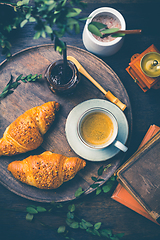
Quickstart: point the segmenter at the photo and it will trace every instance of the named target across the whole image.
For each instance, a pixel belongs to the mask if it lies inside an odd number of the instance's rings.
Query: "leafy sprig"
[[[70,237],[70,233],[71,229],[80,229],[85,231],[90,234],[94,235],[98,237],[106,237],[107,239],[118,240],[124,235],[123,233],[115,234],[114,235],[111,229],[103,228],[103,223],[101,222],[92,223],[82,218],[82,219],[77,216],[76,207],[75,203],[70,204],[66,203],[58,203],[52,202],[50,207],[49,205],[48,209],[43,207],[38,206],[34,206],[32,205],[27,207],[26,210],[27,211],[26,220],[31,221],[32,221],[35,215],[38,215],[38,213],[46,212],[51,213],[56,213],[66,214],[66,225],[62,225],[57,228],[56,230],[58,234],[60,234],[66,238],[64,239],[74,240],[74,239]],[[97,174],[97,176],[93,176],[90,178],[94,181],[93,182],[90,186],[90,188],[96,189],[96,195],[100,194],[101,192],[106,193],[110,191],[116,178],[113,175],[104,185],[100,186],[105,181],[102,177],[103,172],[107,170],[112,165],[110,164],[106,165],[108,166],[102,166],[98,169]],[[75,192],[75,196],[78,198],[88,190],[87,188],[84,192],[81,187]],[[43,223],[40,223],[44,226],[47,227],[47,225]]]
[[[42,78],[42,74],[38,75],[39,74],[33,74],[35,75],[30,74],[24,77],[21,77],[24,75],[22,74],[18,76],[15,81],[13,81],[13,77],[11,74],[11,77],[9,81],[5,87],[0,95],[0,99],[4,98],[10,94],[12,94],[14,91],[21,83],[20,81],[25,82],[23,83],[30,82],[34,82]]]
[[[90,178],[94,181],[93,182],[89,187],[89,188],[84,191],[83,191],[82,187],[80,187],[76,190],[75,195],[76,198],[79,197],[86,192],[87,192],[88,189],[91,188],[96,190],[96,195],[98,195],[102,192],[106,193],[110,191],[114,183],[115,179],[115,178],[113,175],[104,185],[105,179],[101,178],[101,177],[104,171],[105,172],[110,166],[111,168],[111,164],[106,165],[108,166],[102,166],[98,169],[97,174],[99,176],[95,177],[97,176],[93,176]]]

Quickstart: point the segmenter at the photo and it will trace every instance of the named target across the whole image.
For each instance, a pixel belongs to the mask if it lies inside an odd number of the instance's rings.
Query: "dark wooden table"
[[[102,58],[115,72],[119,77],[127,91],[130,99],[133,117],[133,124],[131,140],[128,155],[131,156],[137,149],[150,125],[153,124],[160,126],[160,110],[159,106],[160,100],[160,90],[150,90],[145,93],[134,82],[125,69],[128,65],[133,54],[142,52],[153,43],[160,51],[159,16],[159,9],[160,5],[157,0],[144,3],[109,3],[102,1],[98,1],[98,3],[88,3],[88,7],[83,11],[82,15],[87,16],[95,9],[102,6],[107,6],[112,7],[120,11],[126,19],[127,25],[127,29],[131,29],[142,28],[142,35],[137,35],[127,36],[123,46],[119,52],[115,55],[107,58]],[[111,199],[111,195],[114,189],[112,191],[106,194],[103,193],[97,196],[93,193],[76,202],[76,210],[79,217],[93,223],[102,222],[102,227],[112,229],[114,233],[124,233],[123,240],[160,240],[160,227],[147,219]],[[26,212],[27,205],[40,205],[49,208],[48,204],[37,203],[18,196],[7,189],[0,184],[0,240],[4,239],[8,240],[13,239],[48,239],[61,239],[60,235],[56,233],[56,229],[61,225],[65,225],[66,214],[51,214],[47,212],[37,215],[31,223],[25,220]],[[50,43],[50,38],[33,40],[33,35],[32,24],[26,26],[15,34],[12,40],[12,53],[15,53],[25,48],[42,44]],[[78,229],[73,229],[70,236],[77,240],[84,238],[90,240],[99,238],[88,233],[84,230]],[[85,49],[82,42],[81,34],[73,36],[66,36],[62,39],[70,45]],[[1,55],[0,63],[6,58]],[[50,227],[42,226],[41,222],[49,226]],[[84,24],[81,25],[82,32]]]

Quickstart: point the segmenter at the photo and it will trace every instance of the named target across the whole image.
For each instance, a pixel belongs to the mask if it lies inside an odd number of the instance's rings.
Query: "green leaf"
[[[113,174],[110,179],[111,181],[115,181],[116,179],[116,178]]]
[[[27,75],[25,79],[29,82],[33,80],[31,78],[32,74],[28,74],[30,75]]]
[[[73,205],[69,205],[68,208],[70,212],[74,212],[75,210],[75,204],[71,204]]]
[[[39,74],[37,77],[37,79],[41,79],[42,78],[42,74]]]
[[[32,221],[34,216],[32,215],[34,214],[27,213],[26,218],[27,221]]]
[[[51,27],[47,25],[45,27],[45,31],[49,34],[51,34],[53,32]]]
[[[79,15],[82,10],[78,8],[71,8],[73,9],[68,9],[68,13],[66,15],[67,18],[71,17],[75,17],[75,16]]]
[[[66,223],[69,227],[74,221],[72,219],[68,218],[66,219]]]
[[[98,181],[96,177],[92,176],[91,179],[96,182]]]
[[[109,237],[108,238],[112,236],[112,231],[109,229],[103,229],[101,230],[100,231],[101,235],[105,237]]]
[[[38,39],[41,35],[41,31],[37,31],[34,36],[33,39]]]
[[[75,197],[78,197],[84,193],[84,192],[80,186],[76,191],[75,193]]]
[[[102,188],[103,192],[106,193],[110,191],[112,187],[112,184],[110,182],[108,183],[104,186]]]
[[[97,36],[102,37],[103,36],[99,29],[94,25],[91,23],[88,25],[88,29],[91,33],[96,35]]]
[[[110,166],[111,168],[111,164],[108,164],[104,169],[105,172]]]
[[[24,83],[28,82],[24,79],[22,79],[20,80]]]
[[[10,84],[7,84],[5,88],[3,89],[2,93],[6,92],[10,87]]]
[[[5,91],[0,94],[0,98],[4,98],[8,95],[9,91],[10,90],[7,90]]]
[[[31,78],[32,74],[30,74],[26,76],[26,78],[27,80]]]
[[[23,75],[22,73],[21,75],[19,75],[16,79],[16,81],[22,80],[21,79]]]
[[[58,233],[64,233],[66,229],[66,227],[64,226],[60,226],[57,230]]]
[[[48,10],[48,11],[52,11],[55,6],[56,6],[56,2],[52,3],[54,4],[49,5]]]
[[[20,23],[20,27],[23,28],[24,26],[28,21],[26,18],[25,20],[24,20]]]
[[[47,5],[50,5],[54,3],[54,1],[52,0],[48,1],[45,1],[46,6]]]
[[[27,13],[25,17],[27,18],[25,19],[29,19],[31,15],[30,13]]]
[[[73,25],[78,23],[78,21],[77,20],[73,18],[69,18],[67,21],[67,25]]]
[[[100,187],[99,186],[96,190],[96,195],[99,195],[101,192],[102,191]]]
[[[87,229],[87,226],[82,222],[80,222],[80,228],[83,229]]]
[[[90,187],[95,189],[96,188],[99,186],[99,183],[95,184],[91,184]]]
[[[94,231],[95,230],[91,228],[87,228],[86,231],[87,232],[92,234],[95,235]]]
[[[101,222],[96,222],[98,223],[94,224],[94,227],[97,231],[101,226]]]
[[[99,182],[106,181],[102,178],[101,178],[97,180]]]
[[[37,74],[35,74],[31,76],[31,79],[33,79],[37,77]]]
[[[28,5],[29,1],[30,0],[22,0],[22,1],[24,5]]]
[[[74,222],[70,224],[70,227],[74,229],[80,228],[79,227],[79,223],[78,222]]]
[[[93,231],[95,235],[99,236],[100,237],[101,236],[97,229],[94,229]]]
[[[41,7],[38,7],[38,11],[39,13],[43,11],[45,11],[43,12],[47,11],[47,7],[48,9],[47,5],[43,5],[45,4],[41,5]]]
[[[93,227],[93,224],[90,224],[92,223],[85,221],[83,218],[81,222],[84,224],[82,225],[84,225],[88,228],[89,227]]]
[[[75,33],[78,34],[80,33],[80,26],[77,22],[77,24],[75,24]]]
[[[31,207],[27,207],[26,209],[28,213],[33,214],[37,214],[38,212],[35,208]]]
[[[41,35],[43,38],[46,38],[46,34],[44,30],[43,32],[42,30]]]
[[[14,91],[9,89],[8,92],[8,94],[12,94]]]
[[[30,17],[29,20],[29,22],[36,22],[36,19],[34,17]]]
[[[59,46],[55,46],[55,51],[60,52],[58,53],[62,54],[62,48]]]
[[[104,34],[110,34],[115,32],[119,30],[119,28],[109,28],[111,29],[106,29],[102,31],[100,31]]]
[[[101,166],[98,170],[98,176],[101,176],[102,175],[104,170],[103,166]]]
[[[72,219],[74,219],[74,213],[70,212],[67,213],[67,218]]]
[[[95,26],[100,30],[100,29],[105,28],[108,26],[104,24],[99,22],[92,21],[91,23]]]
[[[47,211],[44,207],[38,206],[37,209],[38,212],[46,212]]]
[[[112,34],[112,37],[115,37],[113,38],[118,37],[123,37],[127,34],[121,33],[116,33],[118,34],[114,33],[116,34]]]
[[[65,5],[67,1],[68,0],[63,0],[62,5],[62,6],[66,6]]]
[[[23,4],[23,2],[22,1],[18,1],[17,4],[17,6],[22,6]]]
[[[17,89],[15,88],[19,87],[17,86],[21,84],[19,82],[15,82],[11,84],[11,88]]]

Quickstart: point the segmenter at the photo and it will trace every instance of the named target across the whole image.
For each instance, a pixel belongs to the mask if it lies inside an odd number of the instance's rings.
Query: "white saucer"
[[[67,118],[65,127],[66,137],[69,144],[76,154],[87,160],[94,161],[104,161],[116,155],[120,150],[113,145],[113,144],[103,149],[92,149],[88,147],[80,141],[78,136],[77,133],[77,123],[79,118],[82,114],[85,111],[90,108],[95,107],[102,107],[107,109],[111,111],[117,119],[119,131],[118,130],[117,140],[121,141],[124,145],[126,143],[128,136],[129,129],[128,124],[126,117],[122,111],[114,104],[106,100],[100,99],[92,99],[83,102],[78,105],[72,109]]]

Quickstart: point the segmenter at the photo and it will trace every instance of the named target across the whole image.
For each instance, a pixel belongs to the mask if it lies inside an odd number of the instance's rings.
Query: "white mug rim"
[[[121,30],[125,30],[126,28],[126,24],[124,18],[120,12],[113,8],[107,7],[102,7],[100,8],[99,8],[95,10],[89,15],[89,19],[87,19],[85,26],[86,29],[88,33],[88,35],[95,44],[102,46],[111,46],[119,42],[122,38],[123,37],[118,37],[113,40],[109,42],[101,42],[96,39],[88,29],[88,25],[96,15],[104,13],[108,13],[113,15],[120,21],[121,25]]]

